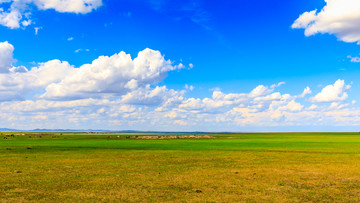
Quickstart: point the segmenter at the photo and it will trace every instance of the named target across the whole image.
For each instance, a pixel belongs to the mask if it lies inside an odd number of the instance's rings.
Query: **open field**
[[[135,139],[133,134],[130,139],[126,139],[127,135],[112,135],[110,140],[107,135],[80,133],[46,133],[40,134],[28,133],[1,133],[0,148],[0,202],[38,201],[47,202],[89,201],[162,202],[169,201],[182,202],[186,201],[193,202],[229,202],[244,201],[267,202],[352,201],[360,201],[360,133],[271,133],[237,134],[211,134],[212,139]],[[2,138],[14,134],[6,139]]]

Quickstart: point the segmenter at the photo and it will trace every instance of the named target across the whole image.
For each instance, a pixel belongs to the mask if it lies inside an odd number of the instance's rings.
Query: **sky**
[[[358,79],[360,75],[360,1],[356,0],[231,0],[227,1],[187,0],[0,0],[0,128],[13,128],[27,130],[38,128],[55,129],[149,130],[154,131],[226,131],[237,132],[284,131],[360,131],[360,84]]]

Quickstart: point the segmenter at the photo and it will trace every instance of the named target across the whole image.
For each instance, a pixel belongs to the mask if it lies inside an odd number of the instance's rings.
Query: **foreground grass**
[[[360,133],[283,133],[277,134],[236,134],[214,135],[217,139],[203,140],[150,140],[120,139],[107,139],[107,135],[65,134],[53,139],[51,135],[44,135],[40,138],[21,136],[0,141],[0,202],[37,201],[47,202],[82,201],[126,201],[130,202],[149,201],[191,201],[233,202],[240,201],[270,202],[307,201],[360,201]],[[17,170],[22,173],[13,173]]]

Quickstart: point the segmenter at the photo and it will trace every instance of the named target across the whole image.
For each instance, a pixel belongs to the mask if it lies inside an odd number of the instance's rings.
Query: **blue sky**
[[[357,131],[360,112],[357,100],[360,86],[358,82],[360,57],[357,43],[360,39],[360,14],[360,4],[352,0],[326,2],[322,0],[267,1],[263,0],[257,1],[244,0],[223,2],[198,0],[172,1],[164,0],[79,0],[55,1],[35,0],[29,1],[12,0],[0,4],[0,41],[4,47],[0,48],[0,127],[25,129],[40,128],[104,129],[121,130],[129,129],[140,130],[273,131]],[[118,65],[132,62],[142,50],[145,57],[140,59],[151,61],[153,68],[141,63],[138,71],[134,65]],[[120,57],[122,51],[132,56],[131,60]]]

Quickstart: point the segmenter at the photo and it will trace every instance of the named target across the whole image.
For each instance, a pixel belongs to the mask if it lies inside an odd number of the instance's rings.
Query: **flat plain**
[[[213,139],[162,139],[136,139],[134,135],[120,135],[77,133],[8,133],[3,132],[0,136],[0,202],[7,202],[119,202],[269,202],[360,202],[360,133],[250,133],[228,134],[206,134]]]

